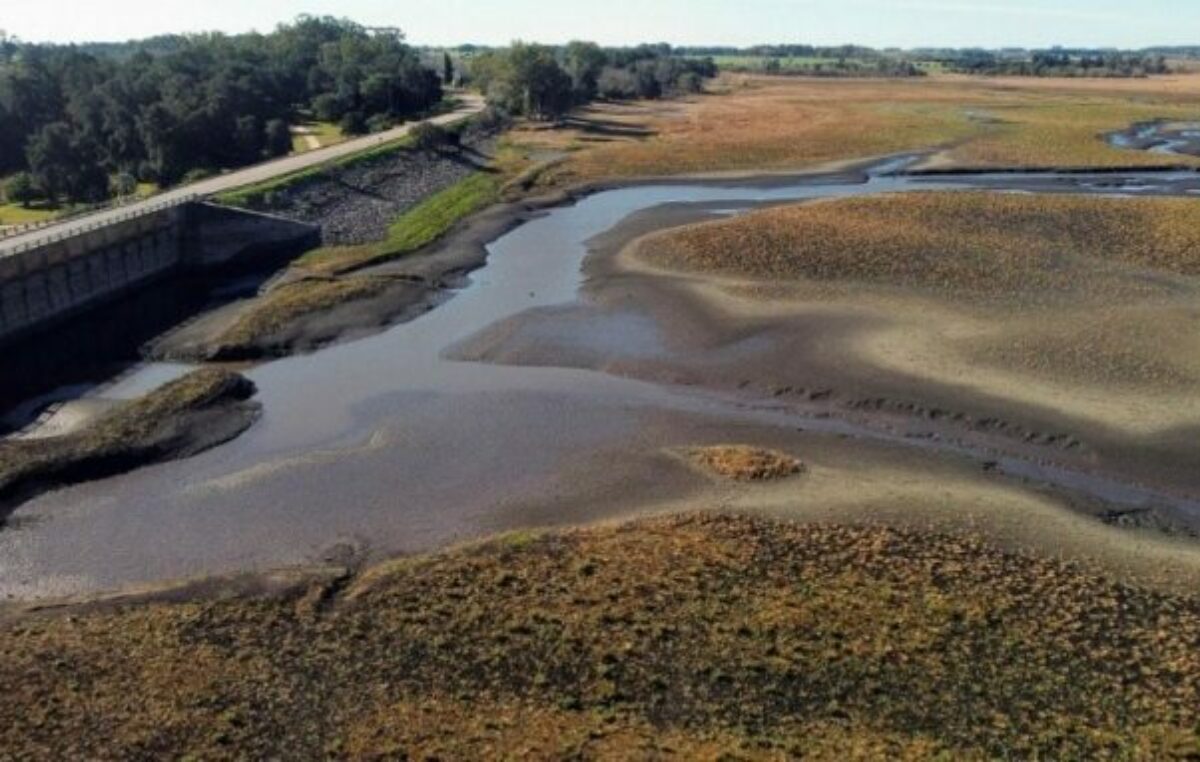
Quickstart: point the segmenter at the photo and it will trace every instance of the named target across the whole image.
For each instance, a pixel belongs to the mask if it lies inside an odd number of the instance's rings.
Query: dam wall
[[[233,267],[265,267],[273,260],[319,244],[320,232],[317,226],[202,202],[187,202],[115,221],[62,238],[51,237],[0,257],[0,346],[138,289],[153,287],[153,281],[180,271]]]

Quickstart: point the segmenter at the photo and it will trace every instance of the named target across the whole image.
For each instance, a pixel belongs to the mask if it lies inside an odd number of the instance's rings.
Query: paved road
[[[10,254],[24,245],[34,243],[48,237],[63,237],[163,205],[184,200],[196,196],[210,196],[247,185],[260,182],[318,165],[400,138],[409,133],[417,123],[409,123],[384,132],[359,138],[305,153],[292,155],[280,159],[227,173],[161,193],[145,200],[110,209],[102,210],[0,240],[0,256]],[[484,106],[483,98],[473,94],[460,95],[461,106],[454,111],[428,120],[432,124],[445,125],[480,112]]]

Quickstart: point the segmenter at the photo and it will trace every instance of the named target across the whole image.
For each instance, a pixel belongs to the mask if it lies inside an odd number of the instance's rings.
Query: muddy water
[[[628,507],[622,500],[652,501],[684,486],[649,474],[633,491],[612,481],[637,472],[629,460],[630,448],[646,453],[676,442],[670,433],[680,419],[795,427],[794,412],[754,410],[732,400],[579,370],[505,367],[446,360],[445,350],[499,321],[527,310],[568,303],[577,299],[587,242],[636,212],[668,204],[687,204],[725,215],[763,203],[942,187],[927,181],[878,173],[866,182],[774,181],[758,186],[724,187],[672,185],[637,187],[601,193],[528,222],[490,247],[489,263],[460,295],[424,317],[364,340],[261,366],[251,373],[265,410],[263,420],[240,439],[204,455],[53,493],[20,507],[0,535],[0,596],[23,598],[69,595],[185,577],[285,566],[354,555],[422,550],[478,534],[536,523],[596,519]],[[1007,175],[985,180],[956,178],[944,186],[975,185],[1088,193],[1087,178]],[[604,325],[596,340],[644,353],[660,351],[653,328],[634,317]],[[1160,499],[1069,474],[1072,489],[1135,502]],[[1191,175],[1166,182],[1162,176],[1131,179],[1154,192],[1181,192]],[[858,436],[888,437],[833,421],[806,421],[805,426]],[[133,388],[152,386],[152,379],[134,376],[124,382]],[[1053,483],[1055,473],[1035,475]]]
[[[1109,134],[1108,142],[1115,147],[1132,150],[1141,150],[1169,156],[1200,156],[1200,124],[1177,125],[1173,127],[1163,122],[1138,123],[1126,131]]]

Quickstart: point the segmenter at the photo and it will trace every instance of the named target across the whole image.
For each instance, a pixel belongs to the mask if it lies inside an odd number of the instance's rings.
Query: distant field
[[[841,64],[868,66],[874,62],[860,58],[833,58],[809,56],[805,57],[783,57],[775,58],[756,56],[729,56],[714,56],[713,60],[722,70],[761,72],[769,61],[777,61],[783,71],[803,71],[810,70],[818,65],[834,67]]]
[[[571,158],[544,180],[561,184],[601,178],[745,170],[787,170],[908,151],[933,150],[935,165],[966,167],[1152,166],[1166,163],[1200,165],[1200,159],[1118,149],[1106,144],[1102,134],[1148,119],[1194,120],[1200,112],[1200,75],[1104,81],[1030,78],[979,78],[951,75],[899,80],[782,78],[727,73],[710,85],[711,95],[680,102],[596,106],[588,112],[604,130],[565,129],[557,132],[557,147],[573,151]],[[548,135],[536,137],[549,147],[554,143]]]

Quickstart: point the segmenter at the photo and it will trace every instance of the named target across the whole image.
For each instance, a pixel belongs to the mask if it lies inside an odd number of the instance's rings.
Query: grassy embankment
[[[201,369],[170,383],[137,400],[122,404],[76,433],[45,439],[0,441],[0,504],[40,488],[73,483],[101,477],[178,453],[204,448],[206,436],[230,436],[249,425],[254,411],[243,403],[253,394],[254,386],[242,376],[221,369]],[[236,419],[228,426],[209,419],[210,428],[192,426],[199,416],[214,416],[223,408],[240,406]]]
[[[503,143],[491,168],[475,173],[425,200],[396,219],[383,240],[361,245],[323,247],[305,254],[292,265],[293,270],[305,277],[275,289],[260,298],[256,305],[239,318],[219,339],[223,345],[242,345],[272,334],[300,317],[351,301],[377,296],[394,283],[389,277],[353,276],[354,270],[409,255],[438,240],[462,220],[499,200],[506,185],[519,175],[529,164],[521,150]],[[302,181],[317,174],[308,172],[288,180],[238,191],[226,201],[253,205],[259,199],[291,182]],[[354,157],[354,161],[370,161],[380,155],[373,151],[370,157]]]
[[[1200,749],[1200,599],[1118,584],[1077,566],[1001,551],[978,539],[881,528],[786,524],[739,517],[705,515],[639,521],[625,526],[506,537],[444,554],[399,561],[368,571],[345,587],[317,585],[305,595],[145,604],[20,619],[0,629],[0,672],[7,698],[0,706],[0,744],[13,753],[57,757],[197,755],[202,757],[621,758],[672,755],[688,758],[983,759],[1009,756],[1072,759],[1186,759]]]

